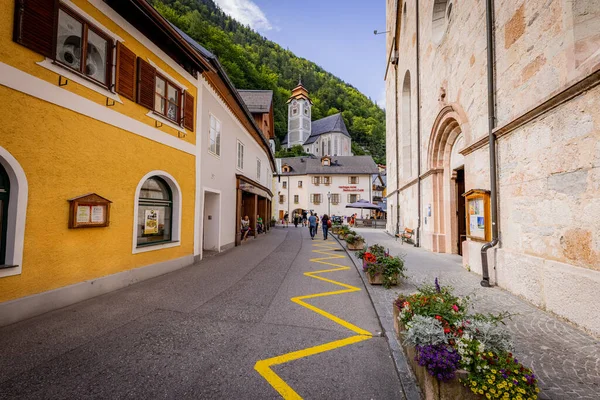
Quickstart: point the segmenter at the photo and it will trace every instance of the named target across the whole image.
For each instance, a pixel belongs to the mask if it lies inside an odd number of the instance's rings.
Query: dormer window
[[[321,159],[322,165],[323,166],[330,166],[331,164],[331,159],[328,157],[324,157]]]
[[[289,173],[291,169],[290,168],[288,165],[284,165],[282,168],[282,172],[287,173]]]

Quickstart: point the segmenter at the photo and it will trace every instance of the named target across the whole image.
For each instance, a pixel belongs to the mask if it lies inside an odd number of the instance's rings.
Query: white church
[[[296,145],[302,145],[306,153],[321,157],[326,156],[351,156],[351,138],[346,127],[341,113],[336,114],[311,122],[311,114],[312,102],[304,85],[300,82],[292,91],[292,94],[288,101],[288,132],[287,136],[281,143],[283,147],[290,148]]]

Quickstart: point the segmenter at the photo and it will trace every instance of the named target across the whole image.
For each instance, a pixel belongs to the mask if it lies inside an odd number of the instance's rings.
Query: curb
[[[364,285],[370,300],[374,308],[382,330],[383,336],[386,337],[389,349],[402,387],[404,392],[405,399],[410,400],[421,400],[422,396],[421,392],[417,384],[415,376],[409,366],[401,346],[394,332],[393,326],[393,322],[382,317],[385,313],[381,305],[373,300],[373,294],[374,290],[368,282],[365,275],[361,270],[361,266],[357,259],[336,236],[338,235],[330,234],[342,247],[354,265]],[[393,307],[390,303],[388,306]]]

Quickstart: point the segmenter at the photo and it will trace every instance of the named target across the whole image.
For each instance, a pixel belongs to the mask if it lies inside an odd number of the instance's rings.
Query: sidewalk
[[[600,399],[600,341],[584,332],[498,287],[484,288],[480,286],[481,277],[462,268],[460,256],[434,253],[397,241],[381,230],[355,228],[370,244],[380,244],[389,249],[392,255],[405,254],[408,279],[399,286],[390,290],[365,284],[384,328],[390,337],[395,338],[392,326],[392,303],[399,293],[413,293],[419,285],[426,283],[432,284],[437,276],[441,285],[449,285],[455,288],[455,293],[462,296],[469,295],[475,311],[485,313],[507,311],[517,315],[505,323],[515,338],[515,352],[525,365],[530,366],[538,377],[541,391],[539,399]],[[397,340],[390,340],[390,345],[408,398],[414,398],[414,377],[407,364]],[[353,257],[357,268],[363,277],[360,260]]]

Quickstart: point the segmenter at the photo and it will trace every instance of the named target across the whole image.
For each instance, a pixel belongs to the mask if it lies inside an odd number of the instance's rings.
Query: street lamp
[[[328,201],[328,216],[331,217],[330,207],[331,201],[331,194],[329,191],[327,195]]]

